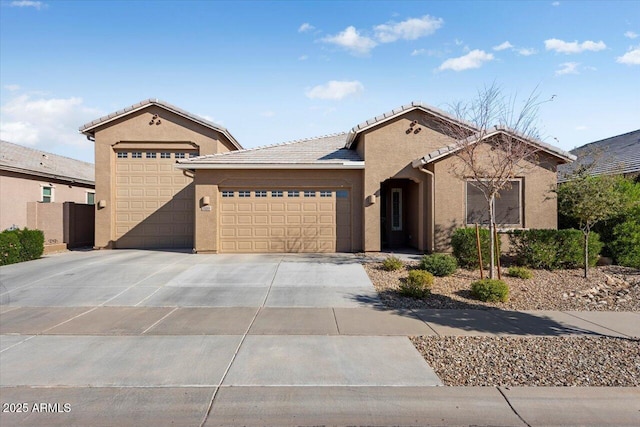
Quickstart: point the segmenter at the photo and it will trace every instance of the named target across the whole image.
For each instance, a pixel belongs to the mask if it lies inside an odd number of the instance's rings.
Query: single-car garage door
[[[187,152],[155,151],[116,151],[116,198],[115,221],[116,236],[115,247],[120,248],[193,248],[193,229],[194,215],[193,206],[194,192],[192,180],[174,167],[175,159],[186,157]]]
[[[219,219],[219,247],[221,252],[322,252],[351,251],[351,214],[348,190],[315,189],[298,190],[244,189],[221,188],[220,192]]]

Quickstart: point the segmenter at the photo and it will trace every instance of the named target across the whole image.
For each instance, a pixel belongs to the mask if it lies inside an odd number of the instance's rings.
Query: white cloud
[[[89,141],[77,131],[79,126],[102,115],[100,111],[85,105],[82,99],[77,97],[65,98],[33,98],[29,95],[20,95],[11,99],[0,107],[0,138],[14,143],[38,146],[43,149],[50,150],[52,146],[58,145],[80,147],[86,147]]]
[[[560,6],[560,2],[559,1],[555,1],[550,4],[555,7],[556,7]]]
[[[479,68],[486,62],[493,60],[494,58],[493,54],[487,53],[482,50],[478,50],[476,49],[461,57],[447,59],[440,65],[439,70],[445,70],[450,69],[454,71],[463,71],[463,70]]]
[[[277,114],[273,111],[269,111],[271,110],[267,111],[264,111],[260,113],[260,116],[268,118],[273,117]]]
[[[364,90],[364,86],[358,81],[337,81],[333,80],[323,85],[318,85],[306,91],[306,96],[311,99],[318,99],[339,100],[351,95],[358,94]]]
[[[629,65],[640,65],[640,45],[639,47],[632,48],[627,52],[623,55],[617,58],[616,57],[616,62]]]
[[[423,55],[434,56],[438,54],[438,50],[433,50],[421,48],[422,49],[414,49],[411,54],[411,56],[419,56]]]
[[[537,50],[533,48],[519,48],[515,50],[517,51],[517,53],[522,56],[529,56],[533,55],[537,53]]]
[[[298,32],[307,32],[311,31],[316,28],[312,25],[308,23],[304,23],[298,28]]]
[[[638,37],[638,34],[632,31],[626,31],[624,34],[625,37],[630,39],[634,39]]]
[[[361,36],[354,26],[348,26],[345,30],[334,36],[327,36],[320,40],[324,42],[337,45],[345,49],[355,55],[361,56],[368,55],[370,52],[377,44],[374,40],[365,36]]]
[[[12,92],[20,90],[20,86],[16,84],[8,84],[10,85],[5,85],[4,88],[5,89]]]
[[[584,51],[598,51],[606,49],[606,44],[602,41],[596,42],[588,40],[581,43],[576,42],[578,41],[568,42],[553,38],[544,41],[546,50],[550,50],[566,54],[580,53]]]
[[[308,55],[302,55],[299,57],[298,58],[299,61],[304,61],[308,59],[309,58]]]
[[[390,22],[374,27],[375,37],[382,43],[387,43],[394,42],[400,39],[407,40],[413,40],[430,35],[442,27],[444,22],[442,18],[437,18],[426,15],[420,18],[410,18],[404,21],[398,23],[394,22]]]
[[[32,7],[38,10],[40,10],[46,7],[46,4],[40,1],[22,0],[18,0],[20,1],[12,1],[9,6],[16,7]]]
[[[556,75],[577,74],[579,74],[578,67],[579,63],[573,62],[566,62],[559,65],[560,69],[555,72]]]
[[[506,41],[501,44],[493,47],[492,49],[496,51],[500,51],[512,48],[515,47],[508,41]]]

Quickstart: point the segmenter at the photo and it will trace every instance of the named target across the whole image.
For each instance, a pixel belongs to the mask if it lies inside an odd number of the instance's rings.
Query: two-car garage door
[[[324,252],[351,251],[351,214],[348,190],[338,189],[290,190],[270,189],[237,189],[229,188],[220,190],[219,219],[219,252]]]

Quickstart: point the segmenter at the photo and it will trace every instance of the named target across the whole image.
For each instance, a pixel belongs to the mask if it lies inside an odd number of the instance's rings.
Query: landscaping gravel
[[[405,268],[390,272],[383,270],[380,262],[364,263],[364,267],[384,303],[393,308],[489,309],[494,308],[513,310],[565,310],[588,311],[640,311],[640,270],[615,266],[597,267],[590,269],[588,279],[583,279],[583,270],[532,270],[533,279],[522,279],[510,277],[503,273],[503,278],[510,287],[510,297],[506,303],[487,303],[474,299],[470,293],[470,283],[480,278],[478,271],[459,269],[452,276],[435,278],[431,296],[421,299],[415,299],[401,296],[397,291],[400,280],[407,277],[409,269],[418,267],[418,261],[405,262]]]
[[[411,337],[412,342],[446,386],[597,386],[636,387],[640,386],[640,340],[603,337],[421,337]]]

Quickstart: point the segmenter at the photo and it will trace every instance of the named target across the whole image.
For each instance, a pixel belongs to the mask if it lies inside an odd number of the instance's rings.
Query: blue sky
[[[243,146],[251,147],[346,131],[358,123],[412,101],[420,101],[446,110],[451,103],[473,99],[478,89],[496,82],[506,95],[526,98],[537,86],[541,99],[555,98],[541,106],[538,123],[545,141],[566,149],[640,128],[640,1],[542,1],[316,2],[110,1],[0,1],[0,138],[83,160],[93,161],[93,145],[76,131],[84,123],[147,98],[158,98],[227,127]]]

